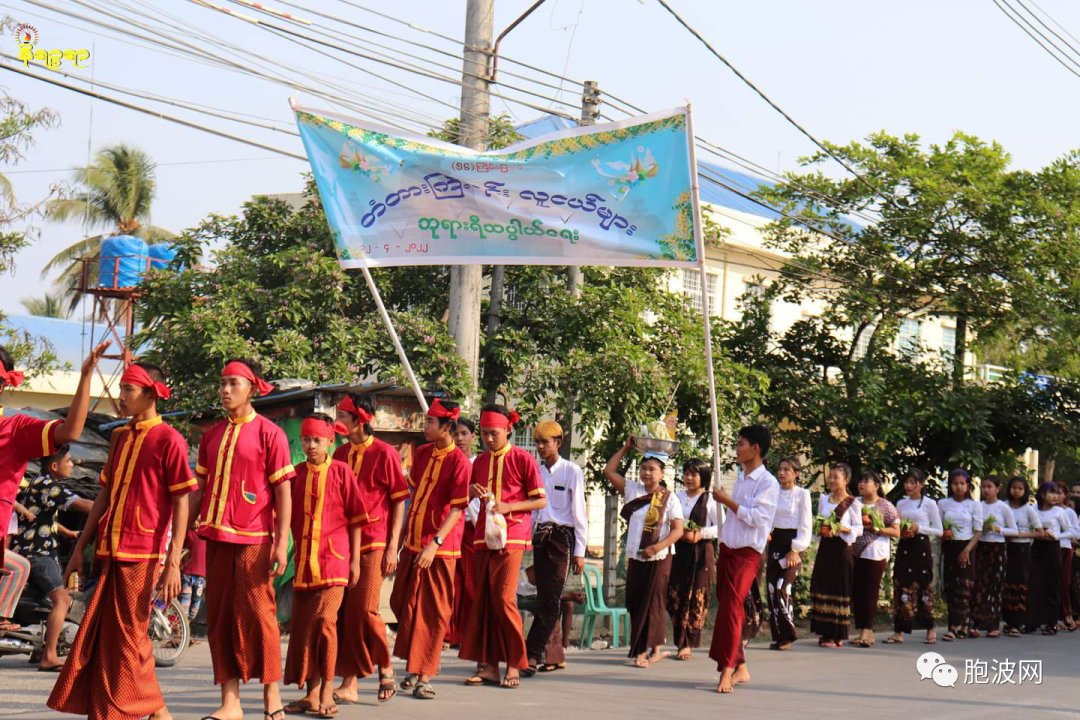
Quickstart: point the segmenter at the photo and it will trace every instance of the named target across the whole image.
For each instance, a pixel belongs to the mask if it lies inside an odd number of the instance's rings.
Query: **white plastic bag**
[[[494,512],[495,502],[493,495],[488,495],[486,502],[485,543],[488,548],[492,550],[500,550],[506,547],[507,540],[507,524],[505,518],[502,514]]]

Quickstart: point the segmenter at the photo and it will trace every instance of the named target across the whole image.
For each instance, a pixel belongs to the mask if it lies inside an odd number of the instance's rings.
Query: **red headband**
[[[132,364],[125,371],[121,377],[120,382],[153,389],[159,399],[169,399],[171,396],[171,390],[163,383],[154,381],[147,371],[142,367],[136,364]]]
[[[340,434],[347,434],[346,428],[339,423],[331,424],[317,418],[306,418],[302,421],[301,430],[301,437],[322,437],[331,439],[335,439],[335,433]]]
[[[244,362],[234,361],[225,366],[222,372],[222,377],[229,376],[235,376],[244,378],[249,380],[256,389],[259,395],[264,396],[268,394],[274,390],[274,386],[262,379],[256,377],[254,373]]]
[[[481,413],[479,424],[482,427],[502,427],[509,428],[516,424],[520,419],[519,414],[515,411],[509,411],[509,418],[501,413],[492,411],[486,411]]]
[[[426,416],[441,418],[448,418],[456,421],[459,417],[460,413],[460,407],[452,410],[449,410],[443,406],[438,398],[432,401]]]
[[[16,370],[5,371],[0,368],[0,379],[7,387],[15,388],[19,386],[24,379],[24,373]]]
[[[368,424],[374,418],[371,414],[364,410],[357,407],[351,397],[347,396],[337,405],[337,410],[347,412],[358,418],[362,424]]]

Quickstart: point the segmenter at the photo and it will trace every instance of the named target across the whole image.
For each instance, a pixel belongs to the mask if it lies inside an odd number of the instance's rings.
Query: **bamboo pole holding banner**
[[[719,478],[720,462],[719,431],[712,349],[711,326],[706,257],[701,214],[697,163],[691,103],[686,104],[687,133],[692,189],[692,206],[694,234],[701,280],[703,324],[711,418],[711,430],[713,450],[713,478]]]
[[[361,268],[363,274],[369,289],[377,306],[378,311],[387,330],[419,403],[425,413],[428,411],[428,405],[392,322],[386,310],[379,291],[374,281],[366,262]]]

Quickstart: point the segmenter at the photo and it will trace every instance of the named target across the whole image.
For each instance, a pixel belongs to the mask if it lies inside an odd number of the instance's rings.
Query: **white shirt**
[[[952,523],[953,540],[971,540],[975,531],[981,532],[983,518],[981,504],[970,498],[959,502],[947,497],[939,500],[938,504],[943,521],[948,520]]]
[[[474,525],[478,519],[481,507],[481,498],[473,498],[468,504],[464,512],[466,522]],[[474,463],[477,455],[468,456],[471,465]]]
[[[890,556],[892,547],[892,538],[876,532],[871,533],[876,536],[862,551],[859,556],[861,558],[875,561],[888,560]],[[898,514],[892,525],[886,527],[898,527],[900,520]],[[868,534],[864,526],[863,535]],[[862,521],[861,508],[860,509],[860,522]],[[882,515],[884,519],[884,513]]]
[[[1047,509],[1037,509],[1036,512],[1044,529],[1049,530],[1054,539],[1061,539],[1063,535],[1068,534],[1070,529],[1068,520],[1062,510],[1059,506],[1054,506]]]
[[[577,465],[559,456],[550,470],[542,460],[539,464],[541,477],[547,500],[547,505],[533,513],[533,528],[542,523],[550,522],[564,526],[573,527],[575,536],[574,557],[584,558],[587,544],[587,519],[585,495],[585,484],[582,469]]]
[[[1061,548],[1071,549],[1072,545],[1072,539],[1080,539],[1080,520],[1078,520],[1077,514],[1070,507],[1063,506],[1058,506],[1062,511],[1062,515],[1066,522],[1067,526],[1066,531],[1068,537],[1059,537],[1059,544]]]
[[[747,475],[743,474],[736,482],[731,495],[739,507],[737,513],[726,517],[720,532],[720,542],[732,550],[751,547],[760,553],[764,551],[774,518],[779,492],[779,484],[775,477],[762,464]]]
[[[1011,508],[1004,501],[998,500],[991,504],[984,501],[981,508],[984,526],[991,514],[995,519],[994,524],[1002,529],[1002,533],[996,533],[985,529],[980,539],[981,542],[1004,543],[1007,537],[1015,536],[1018,531],[1017,524]]]
[[[902,519],[914,522],[918,527],[917,533],[932,537],[941,537],[943,530],[942,522],[937,503],[932,499],[922,496],[917,501],[907,497],[903,498],[896,503],[896,508]]]
[[[1017,527],[1019,533],[1026,533],[1042,529],[1043,525],[1034,504],[1029,503],[1017,508],[1011,507]],[[1009,542],[1030,544],[1034,539],[1029,537],[1024,538],[1010,537]]]
[[[843,526],[849,528],[848,532],[839,535],[850,546],[862,533],[861,509],[862,505],[861,500],[856,497],[839,522]],[[828,493],[823,493],[819,498],[818,515],[825,517],[831,516],[838,503],[831,502]]]
[[[719,528],[722,524],[725,516],[725,508],[719,507],[710,492],[706,491],[694,497],[688,497],[686,489],[677,491],[676,495],[680,503],[685,525],[685,521],[689,519],[692,512],[703,493],[706,497],[706,524],[700,530],[702,539],[713,540],[718,538]]]
[[[799,552],[805,551],[809,546],[812,540],[812,503],[810,492],[805,488],[794,486],[789,490],[780,488],[772,528],[777,529],[796,529],[796,534],[791,545],[792,550]]]
[[[658,561],[667,557],[672,551],[671,547],[666,547],[651,558],[647,558],[639,554],[641,538],[649,506],[645,505],[631,515],[628,526],[627,544],[626,548],[627,558],[640,561]],[[671,533],[670,522],[675,519],[683,520],[681,505],[674,493],[670,493],[659,520],[658,542],[663,540]],[[624,502],[629,502],[643,495],[647,494],[642,484],[634,480],[627,478],[624,493]]]

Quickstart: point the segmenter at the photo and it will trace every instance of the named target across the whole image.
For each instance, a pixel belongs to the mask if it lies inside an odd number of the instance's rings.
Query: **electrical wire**
[[[1016,13],[1016,18],[997,0],[992,0],[999,10],[1041,47],[1045,52],[1053,58],[1067,70],[1080,78],[1080,73],[1068,64],[1079,65],[1076,61],[1069,58],[1067,54],[1051,41],[1028,21],[1022,14],[1010,5],[1006,4],[1011,12]],[[1064,60],[1052,51],[1039,37],[1055,48],[1067,58]],[[1034,35],[1024,24],[1034,29]]]
[[[848,163],[812,134],[781,108],[712,46],[698,31],[691,26],[670,6],[666,0],[657,0],[678,22],[696,38],[718,59],[725,65],[745,84],[750,88],[789,123],[857,179],[876,195],[885,196]]]
[[[307,163],[309,158],[286,151],[191,122],[107,96],[97,92],[81,88],[30,72],[19,67],[6,64],[0,64],[0,68],[15,73],[68,90],[146,114],[207,133],[293,158]]]

